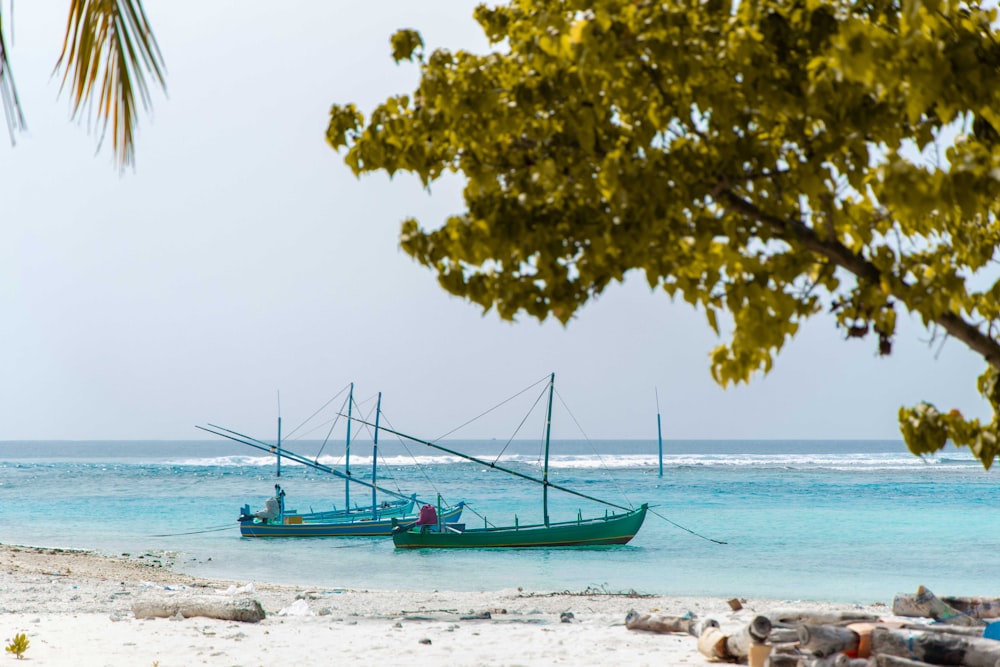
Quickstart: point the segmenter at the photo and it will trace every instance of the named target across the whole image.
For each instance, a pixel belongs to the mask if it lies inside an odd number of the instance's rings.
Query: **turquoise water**
[[[106,553],[175,553],[182,572],[241,581],[269,581],[332,588],[486,590],[514,587],[578,591],[588,587],[645,593],[875,602],[925,585],[940,595],[1000,595],[1000,514],[995,507],[998,474],[984,471],[963,449],[920,460],[894,441],[664,442],[664,476],[659,476],[656,441],[566,441],[553,443],[551,481],[621,505],[650,504],[653,510],[637,537],[626,547],[503,551],[396,551],[389,538],[257,540],[240,538],[236,518],[243,503],[260,508],[278,480],[287,493],[286,506],[303,511],[344,506],[344,482],[324,473],[286,462],[277,481],[273,458],[232,442],[0,442],[0,501],[5,509],[0,534],[3,543],[94,549]],[[538,486],[483,466],[407,444],[380,444],[380,477],[385,485],[432,500],[438,492],[448,501],[466,500],[474,511],[463,516],[466,524],[528,522],[541,518],[541,492]],[[534,476],[541,475],[539,445],[517,441],[507,445],[501,464]],[[604,512],[599,505],[552,491],[549,513],[554,521]],[[452,441],[448,446],[492,460],[507,443],[492,441]],[[352,452],[353,475],[370,479],[370,447]],[[370,500],[370,491],[357,485],[351,489],[352,504]],[[319,460],[342,467],[343,455],[326,453]],[[298,452],[313,455],[320,443],[296,444]]]

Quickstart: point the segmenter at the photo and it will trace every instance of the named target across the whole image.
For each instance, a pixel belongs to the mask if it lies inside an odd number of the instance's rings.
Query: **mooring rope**
[[[168,537],[188,535],[213,532],[218,532],[230,529],[239,524],[230,523],[223,526],[212,527],[195,531],[167,534],[158,534],[150,535],[150,537]]]
[[[695,536],[717,544],[724,545],[729,544],[726,542],[705,536],[681,525],[651,509],[648,509],[647,511],[674,526]]]

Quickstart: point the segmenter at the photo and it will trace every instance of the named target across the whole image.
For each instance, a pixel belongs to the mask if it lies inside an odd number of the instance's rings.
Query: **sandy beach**
[[[199,665],[255,667],[347,664],[359,660],[392,664],[503,665],[708,665],[693,636],[635,631],[624,627],[628,611],[669,615],[692,614],[717,620],[723,629],[744,627],[752,617],[779,608],[801,607],[823,610],[863,610],[886,613],[883,601],[873,601],[873,607],[784,600],[744,600],[741,610],[733,611],[726,599],[647,596],[631,592],[503,590],[483,592],[317,589],[252,582],[204,580],[178,573],[166,555],[134,554],[111,557],[88,552],[0,544],[0,617],[5,647],[16,633],[25,633],[31,645],[23,655],[28,664],[88,667],[123,666],[180,667]],[[261,622],[248,622],[179,616],[138,619],[135,613],[137,603],[165,605],[173,598],[214,596],[257,600],[266,614]],[[15,656],[6,652],[1,659],[15,661]]]

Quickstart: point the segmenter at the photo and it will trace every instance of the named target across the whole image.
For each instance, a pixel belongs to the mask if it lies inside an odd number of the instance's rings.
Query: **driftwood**
[[[797,644],[799,640],[798,629],[791,627],[783,627],[781,628],[773,627],[768,637],[768,643],[772,645],[787,644]]]
[[[986,626],[962,626],[943,623],[926,624],[922,623],[899,623],[898,629],[912,630],[943,633],[977,637],[982,637]]]
[[[869,667],[869,661],[866,659],[854,659],[843,653],[835,653],[827,656],[812,658],[803,658],[800,662],[801,667]]]
[[[151,618],[190,617],[201,617],[255,623],[264,619],[265,613],[259,602],[249,596],[207,595],[197,595],[172,593],[167,595],[139,597],[133,604],[133,613],[137,619]]]
[[[892,612],[896,615],[900,616],[932,618],[947,624],[969,626],[981,626],[985,623],[975,616],[961,611],[953,607],[935,595],[921,584],[915,595],[900,594],[894,597]]]
[[[984,619],[1000,618],[1000,598],[974,597],[938,597],[921,585],[915,595],[897,594],[891,611],[892,615],[934,619],[935,623],[916,622],[857,611],[821,612],[806,609],[778,610],[766,616],[757,616],[738,631],[723,630],[713,619],[696,620],[690,613],[682,617],[641,614],[633,610],[625,617],[628,629],[665,633],[687,633],[698,638],[698,652],[712,661],[738,662],[751,667],[1000,667],[1000,641],[993,639]]]
[[[772,652],[765,663],[766,667],[799,667],[802,661],[802,657],[800,654],[776,652]]]
[[[991,619],[1000,618],[1000,598],[990,597],[965,597],[941,596],[941,600],[951,607],[964,614],[970,615],[976,618],[985,619]]]
[[[936,667],[930,663],[900,657],[886,654],[876,656],[874,667]]]
[[[635,610],[630,610],[626,616],[625,623],[627,628],[631,630],[641,630],[664,634],[671,633],[682,633],[696,635],[693,630],[699,622],[696,618],[689,616],[682,617],[646,614],[641,614]]]
[[[891,630],[887,628],[877,628],[872,633],[872,653],[880,656],[884,654],[925,661],[934,664],[970,667],[995,667],[1000,659],[1000,642],[994,640],[943,633],[923,632],[908,630]]]
[[[774,626],[807,624],[814,625],[845,625],[858,622],[873,622],[878,620],[878,616],[869,613],[856,611],[820,612],[809,610],[793,609],[779,610],[768,615]]]
[[[817,657],[829,656],[837,653],[856,652],[859,646],[860,638],[858,633],[846,627],[827,625],[803,625],[798,628],[799,645],[802,649]]]
[[[756,616],[745,627],[733,634],[727,635],[718,627],[709,627],[699,636],[698,647],[699,652],[706,657],[715,660],[731,660],[735,658],[744,658],[749,655],[750,647],[755,644],[761,644],[766,640],[771,628],[770,620],[764,616]]]
[[[936,609],[938,614],[967,616],[976,619],[991,619],[1000,618],[1000,598],[986,597],[936,596],[921,585],[918,589],[917,594],[912,596],[903,594],[898,595],[894,601],[893,612],[902,616],[918,616],[938,618],[932,614]]]
[[[748,657],[752,645],[764,643],[768,637],[772,626],[770,620],[765,616],[756,616],[743,628],[738,632],[726,638],[726,652],[733,657]]]

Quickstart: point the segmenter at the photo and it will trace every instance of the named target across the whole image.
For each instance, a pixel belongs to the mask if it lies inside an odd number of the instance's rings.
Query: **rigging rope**
[[[389,426],[388,430],[383,428],[382,430],[394,434],[398,442],[414,463],[417,469],[425,480],[431,487],[436,495],[440,496],[447,505],[453,504],[443,496],[437,486],[427,473],[424,466],[419,464],[416,457],[406,444],[406,440],[397,432],[393,430],[393,425],[383,411],[382,417]]]
[[[696,532],[679,524],[651,509],[647,509],[648,513],[652,514],[676,527],[689,533],[695,536],[717,544],[724,545],[728,544],[728,542],[714,539],[703,535]]]
[[[340,413],[343,412],[343,404],[335,417],[332,421],[321,446],[314,458],[314,462],[318,462],[323,451],[328,443],[333,432],[340,419]],[[346,403],[351,400],[350,393],[344,402]],[[329,400],[323,407],[325,408],[329,404]]]
[[[229,523],[223,526],[215,527],[194,531],[169,534],[157,534],[151,535],[148,537],[170,537],[215,532],[219,532],[230,529],[234,527],[233,523]],[[238,523],[234,525],[238,526]]]
[[[441,440],[453,434],[459,430],[499,408],[523,394],[543,382],[548,382],[550,377],[546,377],[536,382],[493,407],[483,412],[479,415],[471,419],[448,432],[436,438],[435,441]]]
[[[576,425],[581,435],[591,448],[591,453],[596,456],[602,467],[605,471],[610,472],[610,468],[606,465],[604,457],[599,453],[591,440],[557,389],[554,393],[569,416]],[[611,476],[610,480],[612,484],[630,506],[634,506],[631,500],[623,488],[618,482],[615,476]]]
[[[546,386],[536,399],[535,402],[522,419],[513,433],[499,453],[495,458],[493,462],[495,464],[499,461],[502,456],[526,422],[545,395]]]
[[[291,438],[296,432],[302,428],[319,413],[321,412],[348,389],[349,385],[347,385],[331,398],[322,406],[318,409],[309,417],[296,427],[289,432],[286,437]]]

